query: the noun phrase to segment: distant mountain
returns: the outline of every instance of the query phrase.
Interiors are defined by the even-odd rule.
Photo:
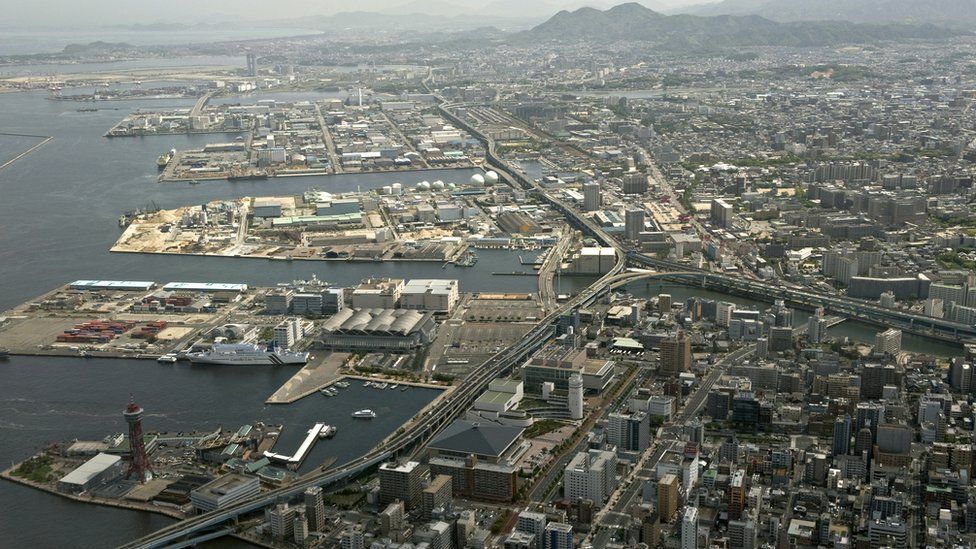
[[[976,3],[972,0],[758,0],[723,0],[715,3],[692,6],[677,11],[690,14],[710,16],[717,15],[747,15],[756,14],[778,21],[799,21],[838,20],[859,23],[888,24],[894,23],[907,24],[930,24],[971,31],[976,24]]]
[[[867,25],[838,21],[781,23],[755,15],[732,16],[728,15],[703,17],[684,14],[666,15],[656,12],[636,3],[626,3],[603,11],[591,8],[582,8],[575,11],[561,11],[547,21],[528,31],[519,34],[517,38],[536,40],[621,40],[654,42],[668,47],[709,49],[745,46],[795,46],[810,47],[904,39],[928,39],[945,37],[949,31],[930,25]]]

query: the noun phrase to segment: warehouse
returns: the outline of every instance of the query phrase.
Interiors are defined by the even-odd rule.
[[[123,472],[123,462],[121,456],[99,453],[58,481],[58,490],[62,492],[76,494],[85,492],[101,484],[112,481],[120,477]]]
[[[453,311],[459,299],[459,285],[457,279],[415,279],[407,282],[401,290],[401,308],[446,313]]]

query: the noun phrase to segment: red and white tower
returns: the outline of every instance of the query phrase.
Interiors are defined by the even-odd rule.
[[[141,422],[143,411],[130,397],[130,402],[122,413],[129,427],[129,438],[131,454],[131,458],[127,472],[126,478],[135,477],[141,484],[152,478],[152,473],[145,447]]]

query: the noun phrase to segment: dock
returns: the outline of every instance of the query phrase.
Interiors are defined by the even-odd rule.
[[[290,468],[294,469],[299,467],[306,457],[314,445],[320,432],[327,424],[323,423],[316,423],[312,428],[308,430],[306,437],[299,447],[293,454],[289,455],[280,454],[269,451],[264,451],[264,456],[273,461],[283,462]]]
[[[266,404],[289,404],[316,392],[341,379],[338,370],[349,359],[350,353],[333,353],[323,352],[321,356],[310,358],[309,362],[288,380],[265,401]]]

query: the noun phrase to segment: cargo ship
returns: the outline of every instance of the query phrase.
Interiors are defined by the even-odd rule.
[[[257,345],[249,344],[215,344],[208,350],[200,352],[187,353],[187,358],[194,364],[235,365],[274,365],[303,364],[307,363],[309,355],[307,352],[297,352],[268,348],[263,348]]]

